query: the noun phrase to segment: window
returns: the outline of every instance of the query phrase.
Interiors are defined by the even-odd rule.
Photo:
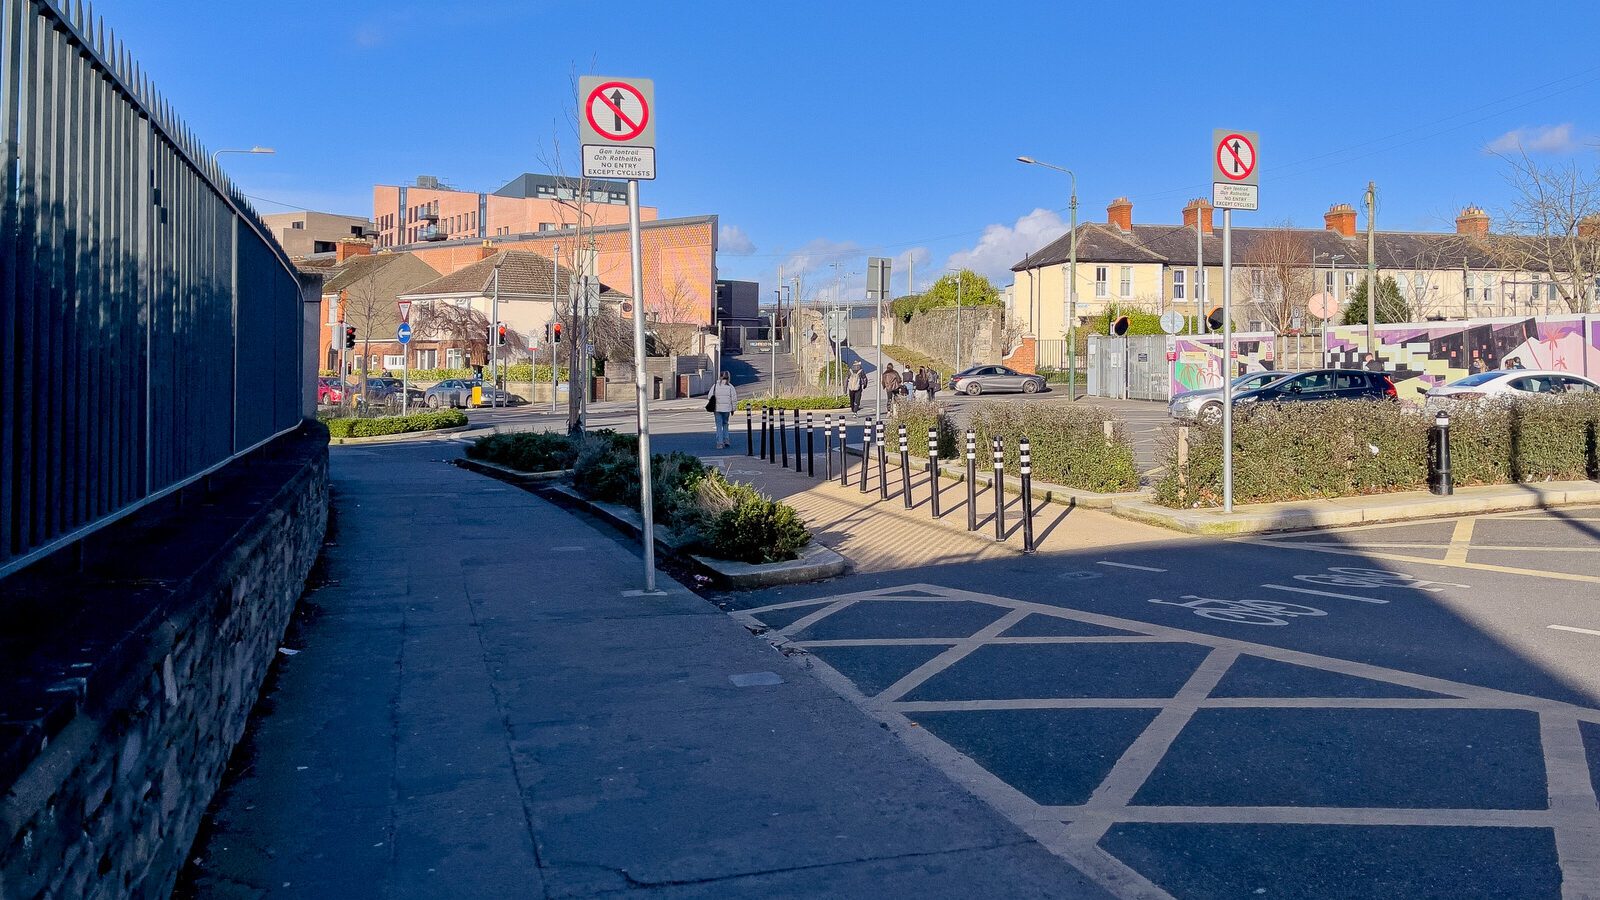
[[[1339,371],[1336,377],[1336,390],[1346,391],[1363,389],[1367,387],[1366,374],[1359,372]]]
[[[1400,295],[1405,298],[1409,299],[1411,295],[1410,286],[1410,280],[1408,276],[1404,274],[1400,274],[1396,276],[1396,281]],[[1381,298],[1381,291],[1379,295]]]
[[[1327,391],[1332,389],[1332,373],[1327,371],[1308,373],[1290,381],[1283,387],[1291,393],[1311,393]]]
[[[303,230],[304,226],[304,221],[295,221],[291,223],[291,228],[295,230]]]
[[[369,364],[369,368],[377,368],[380,358],[378,354],[372,354],[368,356]]]
[[[336,246],[334,242],[328,241],[313,241],[313,253],[320,253],[335,252]]]
[[[361,237],[364,230],[362,226],[351,226],[350,229],[351,235],[357,237]]]
[[[1131,297],[1133,292],[1132,286],[1133,282],[1133,268],[1130,266],[1122,266],[1120,269],[1120,281],[1119,288],[1121,297]]]
[[[1195,272],[1194,285],[1194,293],[1196,301],[1202,301],[1206,299],[1207,285],[1203,270],[1197,268]]]
[[[405,365],[405,358],[403,354],[391,355],[386,354],[383,358],[383,365],[384,369],[391,370],[402,369]]]
[[[338,321],[338,304],[336,296],[325,296],[324,302],[328,309],[327,320],[327,325],[336,325]]]
[[[432,349],[415,351],[416,367],[420,369],[432,369],[437,367],[437,350]]]
[[[1264,300],[1265,296],[1265,272],[1259,269],[1251,269],[1249,273],[1250,285],[1250,295],[1253,300],[1258,302]]]
[[[1095,297],[1100,298],[1108,297],[1108,268],[1103,266],[1095,268]]]
[[[462,350],[458,348],[451,348],[446,350],[446,368],[463,368],[465,364]]]
[[[1355,291],[1356,276],[1356,272],[1346,272],[1344,278],[1344,291],[1347,296]]]
[[[1181,269],[1173,270],[1172,299],[1177,301],[1186,299],[1185,280],[1185,271]]]
[[[1325,273],[1324,288],[1324,292],[1331,294],[1335,293],[1336,283],[1335,273],[1331,270]]]
[[[1486,306],[1492,306],[1494,302],[1494,294],[1495,286],[1493,276],[1483,276],[1482,287],[1482,303]]]

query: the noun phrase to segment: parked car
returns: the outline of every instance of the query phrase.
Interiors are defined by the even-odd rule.
[[[1514,369],[1489,371],[1474,374],[1442,386],[1426,390],[1425,408],[1436,409],[1456,403],[1492,398],[1513,398],[1530,399],[1572,393],[1600,392],[1600,383],[1586,377],[1560,371]]]
[[[398,408],[402,406],[400,392],[404,391],[411,405],[423,405],[425,394],[423,390],[406,386],[402,379],[389,376],[369,378],[369,384],[382,389],[382,397],[374,396],[373,402],[384,402],[393,407]]]
[[[342,401],[344,385],[337,377],[327,376],[318,377],[317,392],[317,404],[322,405],[338,404]]]
[[[1000,365],[980,365],[971,367],[952,376],[949,385],[950,390],[976,396],[986,392],[1021,392],[1030,394],[1048,389],[1043,376],[1024,374]]]
[[[1222,388],[1185,391],[1174,395],[1169,402],[1169,417],[1183,421],[1215,421],[1220,419],[1222,410]],[[1292,371],[1266,370],[1244,374],[1231,382],[1234,395],[1264,387],[1296,373]]]
[[[1398,400],[1398,392],[1391,378],[1385,373],[1346,369],[1318,369],[1295,374],[1262,387],[1236,394],[1234,400],[1236,405],[1276,402],[1318,401],[1341,399]]]
[[[511,405],[511,396],[507,392],[475,379],[448,379],[437,383],[426,390],[424,402],[427,407],[436,409],[442,407],[467,407],[471,405],[473,388],[479,386],[482,390],[481,396],[483,405],[497,402],[502,405]]]

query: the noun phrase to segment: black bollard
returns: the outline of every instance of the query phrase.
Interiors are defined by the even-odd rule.
[[[801,415],[798,409],[794,413],[793,425],[794,435],[795,470],[798,474],[803,471],[803,459],[801,453]]]
[[[1022,523],[1023,539],[1023,553],[1035,553],[1033,522],[1033,498],[1031,492],[1031,454],[1029,440],[1025,436],[1020,439],[1019,449],[1020,459],[1020,471],[1023,513],[1024,518]]]
[[[966,432],[966,468],[965,477],[967,488],[967,531],[973,531],[977,530],[976,495],[976,484],[975,480],[976,470],[976,438],[975,431],[970,428]]]
[[[886,501],[888,497],[887,476],[887,453],[885,443],[886,422],[880,420],[876,423],[875,440],[877,447],[878,471],[878,477],[880,492],[880,499]]]
[[[863,426],[863,451],[862,456],[863,460],[862,473],[860,481],[860,493],[867,493],[872,461],[872,438],[873,424],[870,418]]]
[[[928,472],[930,487],[931,514],[934,519],[938,519],[940,515],[940,475],[938,465],[938,432],[936,426],[930,426],[928,430]]]
[[[764,462],[767,457],[768,453],[768,446],[769,430],[768,426],[769,416],[769,410],[764,404],[761,408],[761,422],[760,457]]]
[[[1442,410],[1436,413],[1435,422],[1430,434],[1431,452],[1430,456],[1429,491],[1436,495],[1453,495],[1453,481],[1449,440],[1449,414]]]
[[[996,541],[1004,541],[1006,537],[1005,530],[1005,520],[1003,439],[996,436],[993,440],[993,487],[995,498],[995,511],[994,515],[995,537]]]
[[[751,407],[746,406],[747,432],[747,456],[754,456],[754,439]]]
[[[779,441],[781,449],[781,467],[787,470],[789,462],[787,416],[787,410],[779,409],[778,414],[778,423]]]
[[[815,438],[814,418],[812,412],[806,412],[807,447],[807,476],[815,478],[814,444]]]
[[[910,470],[907,429],[903,423],[898,425],[898,438],[900,458],[900,465],[902,473],[902,491],[904,508],[911,509],[913,505],[911,493]]]
[[[824,477],[825,481],[831,481],[832,477],[833,442],[833,427],[831,414],[826,414],[824,427],[825,471]]]

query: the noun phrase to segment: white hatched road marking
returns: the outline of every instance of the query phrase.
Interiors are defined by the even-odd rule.
[[[1546,626],[1550,629],[1591,635],[1600,636],[1600,630],[1596,630],[1556,624]]]
[[[1166,573],[1168,569],[1140,565],[1109,561],[1099,561],[1097,564],[1101,566],[1113,567],[1134,570],[1158,573]]]
[[[1313,595],[1330,598],[1354,600],[1374,604],[1387,604],[1389,600],[1303,588],[1274,584],[1262,584],[1262,588]]]

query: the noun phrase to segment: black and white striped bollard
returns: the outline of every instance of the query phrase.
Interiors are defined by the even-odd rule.
[[[898,425],[898,439],[900,458],[903,503],[905,509],[912,509],[912,504],[908,440],[907,427],[903,423]]]
[[[888,500],[887,473],[886,426],[886,422],[881,420],[876,423],[875,439],[877,447],[878,469],[878,477],[880,492],[880,500]]]
[[[938,431],[936,426],[930,426],[927,433],[928,441],[928,473],[930,489],[931,514],[934,519],[938,519],[940,515],[940,476],[938,466]]]
[[[781,408],[778,411],[778,419],[777,426],[779,443],[781,448],[781,467],[787,470],[789,463],[788,440],[787,411]]]
[[[806,415],[807,449],[807,477],[815,478],[814,446],[815,440],[814,414],[808,411]]]
[[[801,439],[802,431],[800,410],[795,410],[793,422],[794,438],[795,466],[795,471],[799,473],[804,471],[803,460],[801,453]]]
[[[768,455],[769,425],[769,409],[764,404],[761,408],[761,428],[760,451],[760,457],[764,462]]]
[[[833,427],[831,414],[825,414],[824,435],[825,464],[824,468],[825,472],[824,477],[826,481],[831,481],[832,477],[833,442]]]
[[[754,457],[754,446],[753,423],[752,419],[753,415],[752,410],[750,406],[746,406],[747,442],[747,456]]]
[[[1022,525],[1023,537],[1023,553],[1035,553],[1033,522],[1033,498],[1031,492],[1031,453],[1029,440],[1025,436],[1020,439],[1019,447],[1023,521]]]
[[[873,422],[870,418],[863,425],[863,463],[859,491],[867,494],[872,461]]]
[[[993,440],[993,483],[995,510],[994,516],[995,536],[996,541],[1004,541],[1006,537],[1005,528],[1004,476],[1003,439],[996,436]]]
[[[976,495],[976,435],[974,429],[969,428],[966,432],[966,465],[965,478],[967,489],[967,528],[968,532],[977,530]]]

